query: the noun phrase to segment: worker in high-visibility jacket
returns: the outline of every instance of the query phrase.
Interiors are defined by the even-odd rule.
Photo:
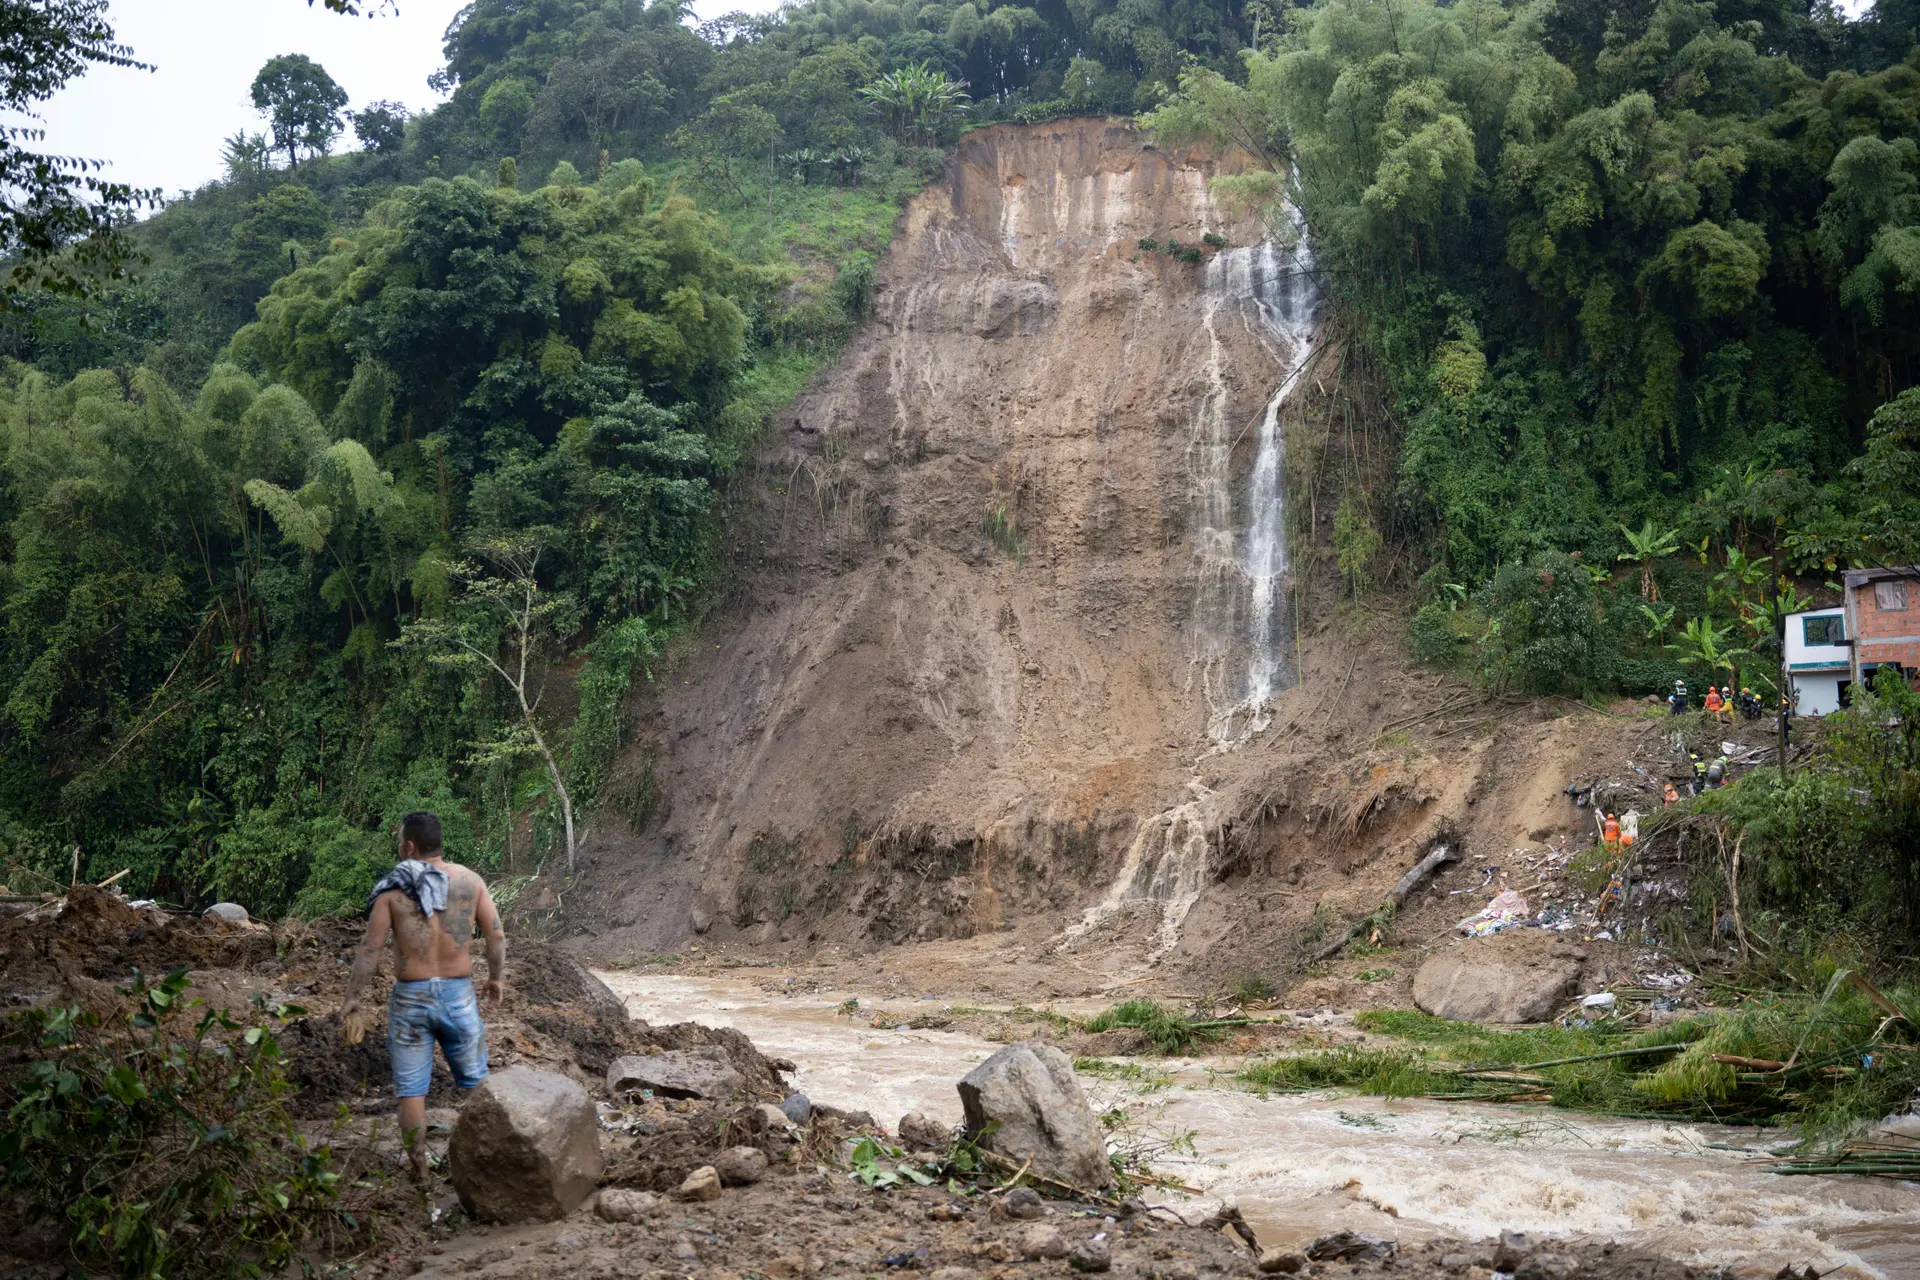
[[[1621,834],[1619,821],[1615,815],[1608,813],[1603,824],[1602,843],[1607,847],[1616,849],[1620,846]]]

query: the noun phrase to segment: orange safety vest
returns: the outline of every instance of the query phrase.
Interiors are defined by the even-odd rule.
[[[1609,845],[1617,845],[1620,841],[1620,827],[1616,817],[1609,815],[1605,821],[1603,831],[1603,842]]]
[[[1721,700],[1717,690],[1710,688],[1706,696],[1704,705],[1706,710],[1713,712],[1719,711],[1721,707]]]

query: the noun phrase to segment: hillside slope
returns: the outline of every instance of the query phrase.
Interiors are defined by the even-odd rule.
[[[1208,521],[1222,522],[1205,469],[1226,461],[1232,501],[1241,504],[1254,433],[1286,362],[1298,354],[1258,319],[1256,293],[1225,281],[1239,247],[1198,265],[1136,248],[1142,236],[1195,243],[1212,230],[1245,247],[1258,229],[1226,225],[1205,190],[1211,162],[1157,151],[1124,126],[1086,120],[978,131],[963,141],[944,178],[913,201],[877,278],[875,314],[833,376],[777,424],[733,502],[730,607],[651,713],[635,768],[650,768],[661,800],[645,836],[604,846],[598,861],[633,887],[612,918],[632,945],[664,945],[712,920],[773,924],[804,908],[829,913],[871,863],[904,871],[868,885],[883,899],[861,904],[879,932],[962,933],[997,927],[1012,898],[1050,897],[1047,877],[1078,879],[1117,860],[1144,817],[1183,800],[1225,671],[1244,658],[1193,614],[1206,595]],[[1208,455],[1223,431],[1225,458]]]

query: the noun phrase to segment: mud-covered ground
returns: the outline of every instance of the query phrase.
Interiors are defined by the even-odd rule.
[[[562,1223],[464,1229],[443,1240],[367,1261],[357,1275],[479,1276],[504,1280],[564,1274],[579,1280],[607,1277],[794,1280],[815,1276],[930,1274],[938,1280],[1023,1280],[1078,1275],[1067,1254],[1104,1236],[1110,1274],[1147,1280],[1183,1280],[1260,1275],[1256,1251],[1228,1231],[1186,1225],[1163,1211],[1120,1215],[1098,1208],[1054,1201],[1038,1221],[1011,1218],[1003,1196],[958,1196],[939,1188],[866,1189],[839,1172],[775,1176],[755,1187],[728,1190],[720,1201],[688,1204],[664,1197],[642,1222],[608,1223],[585,1209]],[[1313,1276],[1444,1276],[1488,1280],[1497,1261],[1526,1280],[1681,1280],[1695,1271],[1608,1245],[1562,1244],[1500,1255],[1500,1246],[1438,1243],[1407,1248],[1382,1261],[1309,1261],[1298,1254],[1279,1264]]]
[[[308,1264],[369,1277],[416,1275],[700,1277],[713,1280],[934,1272],[946,1280],[1075,1274],[1066,1255],[1099,1237],[1113,1273],[1170,1280],[1257,1274],[1257,1251],[1234,1234],[1131,1203],[1049,1204],[1037,1221],[1010,1216],[1005,1188],[868,1188],[852,1176],[845,1159],[852,1143],[875,1129],[869,1117],[835,1112],[830,1099],[806,1129],[775,1127],[756,1116],[752,1102],[782,1094],[781,1069],[736,1032],[683,1024],[653,1027],[627,1018],[619,999],[562,952],[536,942],[519,942],[511,952],[508,1001],[489,1020],[494,1065],[531,1064],[573,1076],[602,1101],[605,1188],[646,1190],[658,1198],[636,1221],[608,1222],[589,1204],[563,1222],[494,1227],[467,1221],[445,1178],[444,1152],[459,1098],[438,1074],[428,1113],[435,1180],[423,1195],[410,1189],[392,1127],[384,1045],[376,1034],[357,1047],[343,1044],[335,1014],[357,930],[348,922],[265,928],[133,908],[110,893],[80,888],[65,901],[0,920],[0,996],[6,1007],[76,1001],[110,1014],[135,967],[153,975],[184,965],[193,972],[196,994],[214,1004],[242,1005],[256,997],[306,1006],[282,1033],[303,1123],[347,1153],[364,1187],[357,1204],[376,1218],[354,1243]],[[617,1108],[605,1099],[604,1071],[619,1052],[719,1043],[748,1082],[750,1096],[727,1105],[658,1099]],[[1307,1274],[1337,1276],[1391,1269],[1395,1274],[1485,1276],[1496,1260],[1490,1246],[1420,1246],[1379,1262],[1284,1260]],[[768,1152],[771,1172],[758,1186],[728,1189],[717,1202],[682,1202],[672,1193],[687,1174],[727,1147],[744,1143]],[[1602,1246],[1556,1245],[1535,1272],[1638,1280],[1689,1274],[1683,1269]],[[14,1223],[0,1248],[0,1274],[80,1274],[53,1243],[48,1223]],[[0,1077],[23,1065],[17,1046],[0,1063]]]

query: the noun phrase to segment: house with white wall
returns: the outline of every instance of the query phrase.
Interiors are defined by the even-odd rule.
[[[1853,651],[1847,639],[1846,611],[1842,606],[1790,614],[1785,621],[1785,660],[1796,715],[1821,716],[1841,709],[1854,676],[1851,666]]]

